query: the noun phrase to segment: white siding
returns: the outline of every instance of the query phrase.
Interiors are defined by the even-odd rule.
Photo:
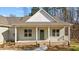
[[[30,40],[36,40],[36,28],[26,28],[28,27],[24,28],[19,27],[18,30],[18,40],[27,40],[25,41]],[[40,40],[40,29],[43,29],[44,31],[44,36],[45,34],[44,38],[47,39],[48,39],[47,33],[48,35],[47,28],[38,28],[38,40]],[[32,29],[32,37],[25,37],[24,34],[24,29]]]
[[[51,28],[51,34],[50,38],[52,42],[60,42],[68,40],[68,36],[65,36],[65,34],[64,27],[62,28]],[[59,29],[60,31],[60,36],[52,36],[52,29]],[[58,41],[58,39],[59,39],[59,40]]]
[[[26,28],[22,28],[22,27],[16,29],[18,29],[18,40],[21,40],[22,41],[22,40],[26,40],[27,41],[27,40],[36,40],[36,28],[28,28],[26,27]],[[50,39],[52,42],[62,42],[62,41],[65,41],[68,40],[68,36],[65,36],[65,31],[64,31],[64,27],[61,28],[50,28],[50,30],[51,32],[50,32]],[[48,40],[48,27],[47,28],[38,28],[38,40],[40,40],[40,29],[43,29],[44,30],[44,34],[45,36],[44,37],[45,39]],[[26,37],[24,36],[24,29],[32,29],[32,37]],[[59,32],[59,36],[52,36],[52,29],[59,29],[61,31]],[[62,38],[61,37],[62,37]],[[59,38],[60,38],[60,39]],[[58,39],[59,39],[59,40]]]
[[[35,33],[35,28],[26,28],[28,27],[24,28],[19,27],[18,29],[17,27],[18,35],[18,40],[22,40],[20,41],[27,40],[35,40],[36,38],[36,34],[35,36],[36,31]],[[32,37],[25,37],[24,34],[24,30],[26,29],[32,29]]]
[[[34,15],[29,19],[25,22],[49,22],[51,21],[47,19],[44,15],[39,12],[40,13],[38,13]]]
[[[51,16],[45,11],[41,9],[42,10],[40,10],[36,13],[29,19],[24,22],[52,22],[50,21],[55,22],[54,18]]]

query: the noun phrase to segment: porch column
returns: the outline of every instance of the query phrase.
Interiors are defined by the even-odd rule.
[[[64,25],[64,35],[63,33],[64,37],[64,41],[65,39],[65,29],[66,27]]]
[[[50,27],[48,27],[48,38],[50,41]]]
[[[38,39],[38,27],[36,27],[36,42]]]
[[[15,27],[15,42],[17,42],[17,27]]]
[[[48,34],[49,46],[51,46],[50,37],[50,27],[48,27]]]
[[[70,43],[70,27],[69,25],[68,30],[69,41]]]

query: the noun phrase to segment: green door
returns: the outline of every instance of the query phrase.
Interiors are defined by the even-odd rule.
[[[44,40],[44,30],[40,30],[40,40]]]

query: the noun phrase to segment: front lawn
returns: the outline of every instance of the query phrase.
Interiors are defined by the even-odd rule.
[[[68,46],[57,46],[51,47],[53,46],[48,46],[48,50],[46,51],[79,51],[79,43],[74,41],[71,41],[69,48]],[[25,51],[29,50],[32,50],[40,46],[38,45],[31,45],[19,46],[16,47],[14,43],[10,42],[7,43],[3,45],[1,45],[0,50],[7,50],[5,49],[10,50],[27,50]]]
[[[71,41],[70,48],[69,47],[70,51],[79,51],[79,42],[73,41]]]
[[[49,47],[47,51],[79,51],[79,42],[73,41],[72,40],[69,47],[57,46],[53,47]]]

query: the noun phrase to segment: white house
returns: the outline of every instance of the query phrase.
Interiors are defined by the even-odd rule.
[[[61,44],[65,43],[63,44],[68,44],[69,41],[70,43],[70,27],[72,24],[65,22],[61,20],[60,19],[60,18],[53,16],[55,17],[53,17],[46,12],[45,10],[41,9],[40,10],[33,15],[34,16],[27,16],[19,18],[20,17],[6,17],[0,16],[0,44],[2,44],[7,40],[15,40],[16,45],[17,44],[19,43],[19,44],[23,43],[27,44],[31,43],[32,45],[32,43],[45,44],[50,44],[48,43],[55,44],[59,44],[57,45]]]

